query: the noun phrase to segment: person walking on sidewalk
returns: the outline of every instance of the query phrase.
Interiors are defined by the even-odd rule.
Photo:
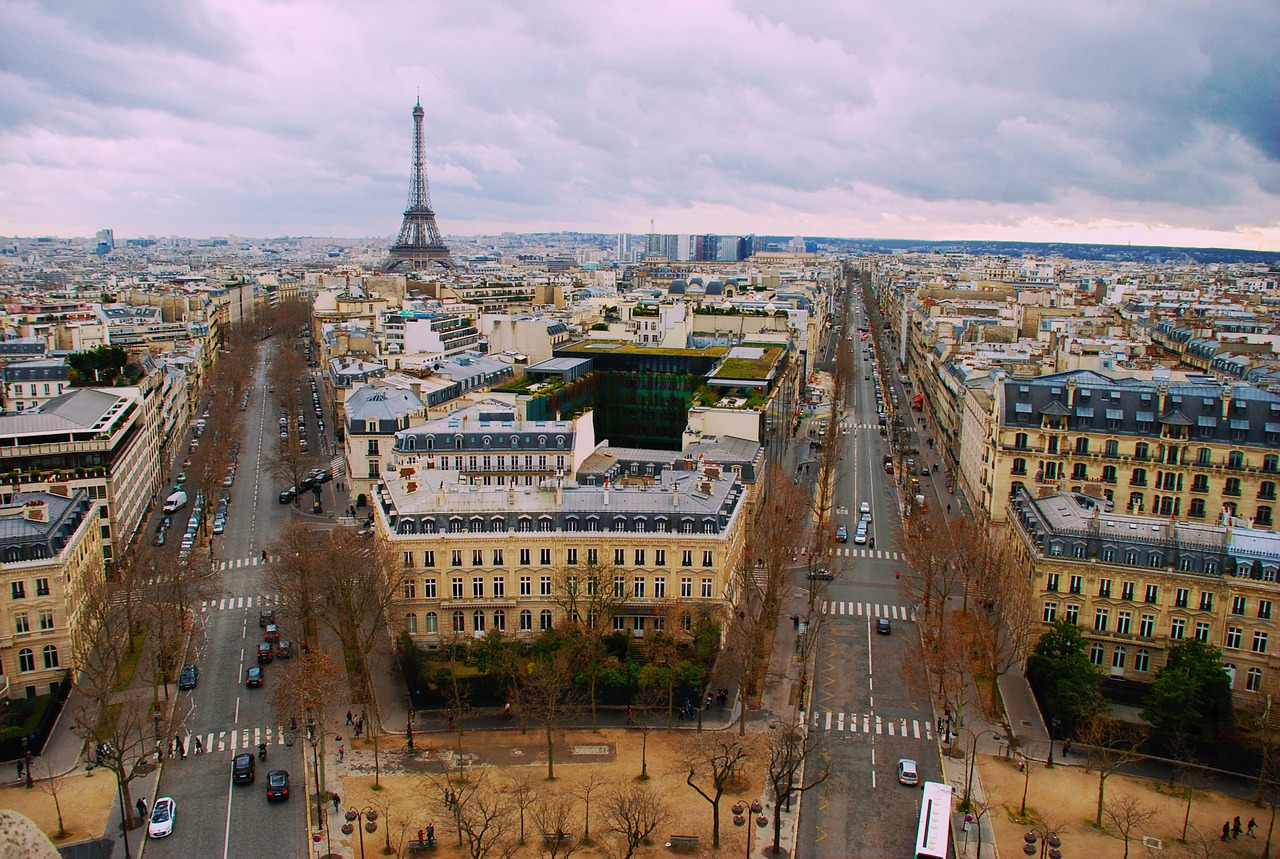
[[[334,813],[338,812],[341,800],[339,795],[335,792],[330,792],[330,799],[333,805]]]
[[[345,753],[345,747],[342,745],[338,745],[338,762],[340,763],[343,761]]]
[[[354,720],[352,711],[348,710],[346,713],[346,725],[350,726],[354,725]]]
[[[140,817],[145,820],[148,816],[148,807],[146,799],[142,797],[137,798],[136,807]]]
[[[1238,839],[1243,830],[1243,828],[1240,817],[1236,816],[1233,821],[1232,828],[1232,835],[1233,839]]]
[[[1249,837],[1254,838],[1256,837],[1255,831],[1257,827],[1257,823],[1254,818],[1250,818],[1247,825],[1247,833]]]

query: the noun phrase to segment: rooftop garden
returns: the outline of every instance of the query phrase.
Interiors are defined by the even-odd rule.
[[[714,373],[714,377],[724,379],[767,380],[783,353],[782,347],[774,347],[761,347],[764,353],[758,358],[731,357],[724,360]]]
[[[606,350],[611,354],[686,355],[716,357],[724,355],[727,351],[727,347],[709,347],[701,349],[675,348],[667,348],[651,346],[619,340],[608,340],[601,339],[580,341],[565,345],[564,350],[581,350],[585,352],[602,351]]]

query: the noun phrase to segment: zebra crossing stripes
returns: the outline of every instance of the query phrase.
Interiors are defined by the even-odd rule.
[[[259,554],[252,557],[236,559],[225,559],[218,562],[218,570],[236,569],[259,566],[265,563]]]
[[[932,722],[925,720],[900,718],[896,719],[885,719],[878,715],[866,713],[851,713],[827,711],[806,713],[802,710],[799,715],[802,722],[806,722],[814,729],[840,734],[883,735],[917,740],[932,741]]]
[[[233,728],[226,730],[188,731],[183,734],[183,741],[189,755],[194,751],[194,738],[199,738],[206,755],[218,752],[230,752],[234,754],[239,752],[256,750],[260,744],[273,745],[286,745],[286,733],[282,725],[273,727]]]
[[[904,606],[888,604],[877,604],[848,601],[823,601],[820,608],[823,614],[838,616],[853,616],[873,618],[885,617],[893,620],[914,621],[915,617],[914,611]]]
[[[282,601],[279,595],[253,595],[249,596],[230,597],[202,600],[200,608],[201,612],[274,607],[281,605]]]
[[[858,547],[840,546],[831,551],[832,555],[842,557],[850,557],[897,561],[904,559],[902,554],[896,551],[871,549]],[[792,550],[793,557],[799,558],[808,555],[808,547],[797,547]]]

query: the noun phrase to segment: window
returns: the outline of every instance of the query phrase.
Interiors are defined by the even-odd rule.
[[[36,578],[36,593],[37,597],[50,595],[49,578]]]
[[[1068,604],[1065,608],[1065,619],[1070,623],[1079,625],[1079,606]]]
[[[1077,463],[1073,466],[1072,479],[1077,480],[1084,480],[1088,478],[1087,471],[1087,465],[1083,463]]]
[[[11,599],[18,600],[26,598],[25,587],[25,582],[21,581],[13,581],[11,584]]]
[[[1117,673],[1121,673],[1125,666],[1127,652],[1125,647],[1121,646],[1117,646],[1113,652],[1112,667]]]
[[[552,612],[548,609],[543,609],[540,613],[540,629],[544,631],[552,628]]]
[[[1095,610],[1094,631],[1104,632],[1107,630],[1109,619],[1109,610],[1101,608]]]
[[[493,592],[493,596],[496,598],[505,598],[505,577],[497,576],[492,578]]]
[[[587,551],[587,566],[598,566],[598,550],[590,547]]]
[[[551,549],[545,548],[540,550],[540,563],[543,567],[552,564]]]
[[[473,577],[472,582],[472,598],[476,599],[480,599],[484,598],[484,581],[483,577]]]
[[[436,566],[434,550],[424,551],[424,559],[423,566],[427,568],[432,568]]]
[[[521,576],[519,580],[519,595],[523,597],[532,595],[531,580],[531,576]]]
[[[1213,611],[1214,595],[1212,592],[1202,592],[1200,599],[1200,610],[1205,611]]]
[[[692,598],[692,577],[682,577],[680,580],[680,596],[683,598]]]
[[[1090,652],[1090,662],[1094,665],[1102,665],[1105,651],[1104,647],[1099,643],[1095,643],[1091,645]]]
[[[27,612],[14,612],[14,623],[15,633],[20,634],[26,633],[30,631],[28,615]]]
[[[1077,438],[1075,444],[1075,453],[1078,455],[1087,455],[1089,452],[1089,438],[1081,436]]]
[[[483,566],[483,550],[479,549],[472,549],[472,559],[471,566]]]
[[[1267,654],[1268,633],[1261,631],[1255,631],[1253,635],[1252,648],[1252,652],[1260,654]]]
[[[1043,621],[1046,623],[1052,623],[1056,621],[1058,604],[1055,602],[1044,602]]]
[[[1189,512],[1189,516],[1196,518],[1204,518],[1206,509],[1205,500],[1201,498],[1193,498],[1190,503]]]
[[[1117,483],[1117,470],[1115,465],[1108,465],[1103,468],[1102,477],[1103,483],[1113,484]]]
[[[1149,445],[1144,442],[1140,442],[1135,445],[1134,459],[1144,460],[1149,458]]]
[[[504,554],[502,549],[494,549],[492,553],[492,566],[504,566]]]
[[[1175,595],[1175,607],[1181,608],[1185,608],[1188,606],[1189,594],[1189,589],[1183,588],[1177,588]]]
[[[24,648],[19,651],[19,670],[24,673],[34,671],[35,667],[34,654],[32,650],[28,648]]]
[[[1115,457],[1119,455],[1119,444],[1117,440],[1112,439],[1106,441],[1104,445],[1104,454],[1108,457]]]
[[[434,612],[428,612],[424,617],[424,634],[434,635],[438,633],[438,615]]]
[[[1023,458],[1015,458],[1012,465],[1011,474],[1016,475],[1023,476],[1027,474],[1026,460]]]
[[[1131,630],[1132,613],[1128,611],[1119,611],[1117,618],[1116,632],[1122,634],[1129,634]]]
[[[1260,598],[1258,605],[1258,610],[1257,614],[1258,618],[1267,620],[1271,619],[1272,613],[1272,600],[1261,600]]]
[[[1224,645],[1228,649],[1237,650],[1241,647],[1243,630],[1239,627],[1228,627]]]
[[[1208,476],[1203,474],[1195,474],[1193,478],[1191,489],[1192,492],[1204,493],[1209,491],[1208,480]]]
[[[655,566],[662,567],[666,567],[666,553],[664,549],[657,549],[655,552]]]
[[[1263,457],[1262,471],[1270,473],[1280,472],[1280,456],[1274,454],[1270,454]]]
[[[1227,480],[1222,494],[1229,496],[1237,497],[1241,495],[1241,478],[1231,477]]]
[[[1264,527],[1270,527],[1273,523],[1272,507],[1268,506],[1258,505],[1254,519],[1255,524]]]
[[[433,578],[424,580],[423,596],[427,599],[437,599],[437,580]]]
[[[702,566],[705,568],[710,568],[714,566],[714,553],[710,550],[705,550],[703,553]]]
[[[624,577],[620,575],[615,575],[613,581],[613,596],[616,598],[622,598],[625,594],[625,581]]]
[[[1014,448],[1020,450],[1028,450],[1028,434],[1023,432],[1015,434],[1014,444]]]
[[[407,634],[414,635],[418,634],[418,619],[416,613],[408,613],[405,617],[405,627]]]
[[[1155,615],[1143,614],[1140,621],[1140,629],[1139,636],[1149,638],[1154,636]]]
[[[1046,590],[1052,592],[1057,592],[1059,588],[1060,577],[1058,573],[1049,573],[1046,578]]]
[[[457,567],[462,565],[462,550],[451,550],[451,566]]]
[[[613,563],[617,566],[621,566],[625,565],[625,550],[618,548],[614,550],[614,558]]]
[[[545,596],[551,595],[552,591],[552,577],[548,575],[540,576],[540,595]]]
[[[632,596],[636,598],[645,598],[645,578],[641,576],[637,576],[633,578]]]
[[[1098,596],[1101,598],[1110,598],[1112,589],[1112,580],[1108,579],[1101,579],[1099,582],[1099,587]]]
[[[521,610],[519,617],[519,629],[522,631],[532,631],[532,613],[528,610]]]
[[[701,597],[706,598],[711,598],[713,595],[713,579],[705,577],[701,579]]]
[[[1135,671],[1142,673],[1148,672],[1149,668],[1149,652],[1145,649],[1139,649],[1135,654],[1135,661],[1134,665]]]
[[[493,612],[493,628],[498,631],[503,632],[506,630],[505,617],[505,610],[498,609]]]
[[[485,631],[485,613],[479,609],[473,612],[472,628],[475,633],[480,633]]]
[[[463,579],[460,577],[453,577],[451,580],[451,593],[453,599],[463,599]]]
[[[54,629],[54,615],[52,609],[42,609],[39,613],[39,630],[50,630]]]
[[[693,554],[691,550],[682,550],[682,560],[681,565],[684,567],[692,567],[692,556]]]
[[[1232,602],[1231,614],[1243,616],[1246,612],[1247,606],[1247,598],[1242,596],[1234,596]]]
[[[412,579],[406,579],[403,583],[403,598],[412,600],[416,598],[416,582]]]
[[[1262,681],[1262,670],[1256,667],[1251,667],[1247,673],[1246,680],[1246,691],[1256,692],[1260,690]]]
[[[1082,593],[1082,576],[1078,575],[1072,575],[1070,578],[1070,585],[1069,592],[1072,594],[1078,594]]]
[[[654,579],[654,597],[657,599],[664,599],[666,596],[666,578],[661,576]]]
[[[521,566],[529,566],[531,563],[531,550],[526,548],[519,549],[519,562]]]
[[[1126,581],[1122,583],[1122,600],[1132,601],[1134,599],[1135,585],[1133,581]]]
[[[1181,640],[1185,637],[1186,623],[1184,619],[1177,618],[1171,621],[1170,632],[1169,636],[1171,640]]]
[[[465,632],[465,620],[463,612],[459,610],[452,611],[452,631],[455,633],[461,633]]]
[[[1131,486],[1145,486],[1147,483],[1146,470],[1143,468],[1135,468],[1132,473],[1131,480]]]
[[[1239,469],[1244,467],[1244,454],[1240,451],[1229,451],[1228,456],[1227,467],[1235,469]]]
[[[646,554],[644,549],[636,549],[634,552],[634,566],[645,566],[645,556]]]
[[[1202,642],[1208,642],[1210,634],[1210,624],[1207,622],[1197,622],[1195,626],[1195,638]]]
[[[1157,585],[1147,585],[1145,593],[1145,602],[1149,604],[1155,604],[1159,602],[1158,597],[1159,589]]]
[[[566,564],[572,566],[578,565],[578,550],[575,548],[566,549]]]

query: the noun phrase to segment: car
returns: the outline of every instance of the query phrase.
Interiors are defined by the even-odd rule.
[[[245,681],[246,687],[262,687],[264,679],[264,671],[262,667],[256,665],[248,668],[246,673],[246,677]]]
[[[297,489],[291,486],[291,488],[284,490],[279,493],[279,503],[286,504],[292,502],[297,495]]]
[[[212,534],[219,535],[225,532],[225,517],[221,516],[216,517],[212,528]]]
[[[884,617],[876,618],[876,630],[877,634],[888,635],[891,633],[891,623],[889,619]]]
[[[871,509],[869,502],[864,501],[859,504],[859,512],[862,517],[868,520],[870,519]]]
[[[157,534],[153,541],[153,546],[158,547],[163,547],[167,541],[167,530],[160,530]]]
[[[281,429],[279,435],[282,440],[287,440],[289,436],[287,429]]]
[[[188,478],[186,472],[180,472],[177,476],[176,483],[180,485],[185,483]]]
[[[869,374],[865,375],[864,376],[864,380],[869,381],[871,377],[870,376]]]
[[[907,758],[899,759],[897,766],[898,778],[901,784],[913,786],[917,785],[919,781],[918,771],[916,761]]]
[[[222,485],[225,487],[230,487],[234,485],[235,479],[235,472],[230,472],[223,478]]]
[[[842,542],[847,542],[848,538],[848,533],[847,528],[843,523],[837,526],[835,534],[837,541]]]
[[[920,476],[929,476],[930,472],[929,466],[926,465],[921,467],[920,472]]]
[[[278,626],[273,623],[269,623],[264,629],[263,633],[265,642],[277,642],[280,638],[280,634]]]
[[[192,689],[196,687],[198,682],[198,667],[194,664],[188,663],[183,665],[178,680],[178,689],[183,690]]]
[[[274,650],[271,644],[266,641],[258,645],[257,656],[257,661],[259,665],[267,664],[273,661],[274,657]]]
[[[834,575],[829,569],[823,568],[819,568],[809,572],[808,578],[812,580],[830,581],[834,579]]]
[[[299,449],[303,452],[309,452],[309,447],[308,440],[304,437],[299,440]]]
[[[282,640],[277,644],[276,656],[281,659],[291,658],[293,654],[293,651],[291,642],[287,640]]]
[[[855,544],[865,544],[868,540],[868,533],[864,524],[861,522],[855,534],[854,540]]]
[[[268,773],[267,788],[266,794],[268,801],[273,801],[277,800],[284,801],[288,799],[289,795],[289,773],[285,770],[275,770]]]
[[[176,802],[168,796],[157,798],[152,809],[148,826],[148,837],[153,838],[166,837],[172,833],[176,811]]]
[[[253,754],[247,753],[243,753],[235,756],[233,760],[233,768],[232,777],[234,783],[252,783],[255,779],[255,760]]]
[[[262,628],[275,623],[275,613],[273,609],[262,609],[259,613],[259,626]]]

